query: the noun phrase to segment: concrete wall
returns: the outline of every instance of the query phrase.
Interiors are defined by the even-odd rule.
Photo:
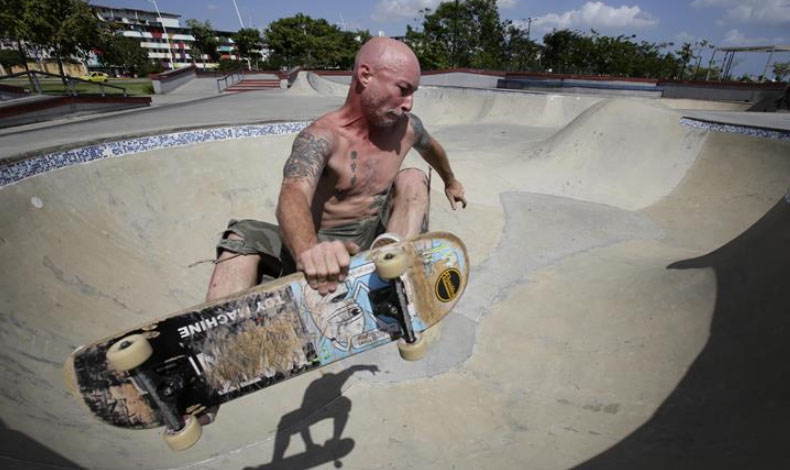
[[[352,78],[350,74],[346,75],[334,74],[318,74],[323,78],[336,83],[340,83],[346,85],[350,84]]]
[[[633,96],[653,98],[660,98],[663,90],[654,83],[638,83],[618,80],[608,81],[560,78],[556,79],[508,78],[498,80],[497,88],[539,91],[548,91],[560,93],[579,93],[596,95]]]
[[[28,62],[28,68],[32,71],[42,71],[55,74],[60,74],[58,63],[54,61],[45,61],[41,63],[35,62]],[[87,68],[82,64],[76,64],[63,62],[64,73],[73,77],[78,77],[87,74]],[[24,66],[15,66],[11,68],[10,74],[26,72]]]
[[[160,74],[151,74],[151,80],[156,94],[166,94],[171,92],[177,88],[196,78],[196,68],[193,66],[189,67],[185,67]]]
[[[429,86],[448,86],[478,88],[497,88],[497,81],[501,76],[463,72],[454,72],[431,73],[426,73],[421,76],[420,85]],[[349,85],[351,81],[351,77],[350,73],[346,74],[329,73],[316,72],[322,77],[333,82]]]
[[[421,85],[437,86],[451,86],[477,88],[496,88],[498,80],[502,78],[501,76],[463,72],[449,72],[447,73],[429,73],[422,76],[420,82]]]
[[[104,97],[55,97],[49,99],[27,104],[15,105],[0,108],[0,128],[50,120],[62,116],[78,113],[93,113],[105,111],[113,111],[150,106],[151,99],[146,97],[109,98]]]
[[[12,86],[4,85],[0,84],[0,101],[4,101],[30,96],[29,92],[25,89],[21,87]]]
[[[710,83],[701,84],[689,83],[680,83],[662,82],[661,85],[664,90],[664,98],[696,99],[718,101],[733,101],[756,102],[767,96],[778,96],[781,92],[781,88],[777,89],[756,85],[750,86],[722,85],[718,86]]]

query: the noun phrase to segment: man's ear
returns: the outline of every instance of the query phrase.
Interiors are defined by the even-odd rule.
[[[372,77],[372,72],[370,68],[367,64],[362,64],[358,66],[357,75],[358,81],[362,86],[367,87],[369,84]]]

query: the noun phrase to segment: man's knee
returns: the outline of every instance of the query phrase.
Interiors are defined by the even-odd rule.
[[[396,195],[401,195],[405,194],[411,197],[418,197],[423,196],[427,197],[428,191],[428,178],[424,171],[414,168],[408,168],[399,172],[394,181],[394,186]]]
[[[243,247],[245,240],[242,236],[233,232],[228,232],[223,237],[217,247],[217,261],[223,261],[229,258],[237,258],[241,256],[245,257],[258,255],[255,253],[244,253],[241,247]]]
[[[241,236],[233,232],[229,232],[224,238],[231,240],[245,241],[243,240],[245,239]]]

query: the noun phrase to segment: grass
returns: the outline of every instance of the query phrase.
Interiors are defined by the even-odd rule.
[[[126,79],[122,78],[118,79],[110,78],[106,84],[125,88],[128,96],[149,96],[153,93],[153,89],[150,79],[146,78],[130,79]],[[54,78],[39,79],[43,94],[48,95],[65,95],[67,90],[60,79]],[[97,84],[93,84],[78,82],[73,85],[79,95],[101,95],[101,87]],[[0,84],[22,87],[29,90],[34,93],[27,78],[16,78],[12,79],[0,80]],[[123,96],[123,91],[115,88],[104,87],[104,93],[107,95],[112,95]]]

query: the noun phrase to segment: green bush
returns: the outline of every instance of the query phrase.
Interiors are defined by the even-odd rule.
[[[218,70],[223,73],[228,73],[242,68],[245,66],[242,62],[226,59],[221,59],[218,64]]]
[[[164,67],[161,63],[157,62],[155,63],[150,65],[150,66],[147,71],[147,74],[159,74],[165,72],[165,68]]]
[[[0,52],[0,64],[9,69],[15,66],[23,66],[24,64],[20,53],[17,50],[3,49]]]

